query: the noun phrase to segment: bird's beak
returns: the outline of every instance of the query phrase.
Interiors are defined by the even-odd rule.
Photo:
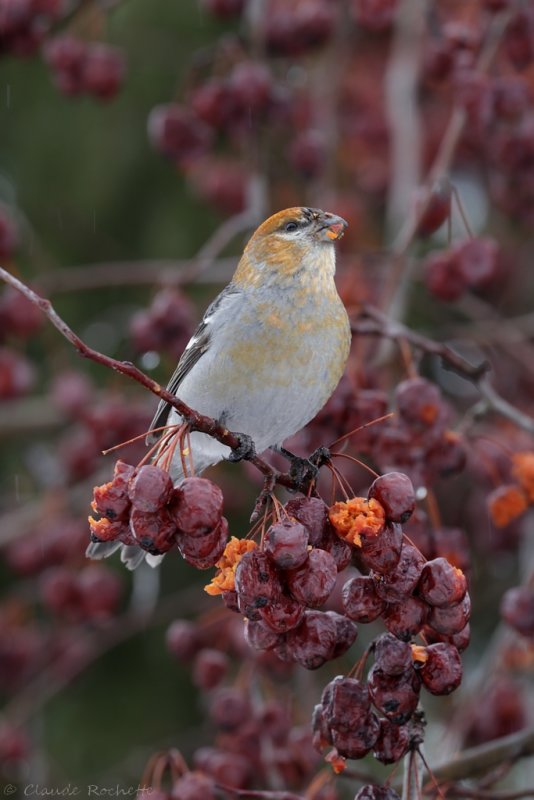
[[[348,225],[347,221],[336,215],[328,213],[324,213],[319,221],[320,223],[320,236],[326,240],[335,241],[340,239],[343,235]]]

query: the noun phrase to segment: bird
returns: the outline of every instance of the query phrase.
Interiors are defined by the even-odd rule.
[[[283,442],[311,421],[330,398],[343,374],[350,350],[351,336],[348,316],[335,284],[335,244],[342,236],[348,224],[341,216],[315,208],[294,207],[279,211],[263,222],[251,236],[230,282],[209,306],[183,353],[166,389],[193,409],[217,420],[228,429],[251,438],[257,453],[271,449],[283,452]],[[232,455],[231,449],[205,433],[191,432],[188,464],[192,462],[195,475]],[[132,570],[146,557],[153,567],[163,558],[147,554],[141,548],[109,542],[89,544],[88,556],[101,559],[122,546],[121,559]],[[154,443],[162,436],[162,427],[181,424],[181,417],[174,408],[162,399],[151,424],[147,442]],[[177,451],[170,469],[174,484],[178,486],[184,477],[181,455]]]

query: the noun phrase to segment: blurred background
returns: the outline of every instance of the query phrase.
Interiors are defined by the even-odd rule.
[[[515,628],[499,617],[505,591],[530,579],[534,566],[530,498],[496,522],[491,492],[516,485],[512,455],[533,450],[532,227],[534,220],[534,15],[532,3],[509,0],[442,1],[429,4],[402,0],[0,0],[0,264],[52,300],[57,311],[88,345],[116,358],[130,360],[165,384],[205,307],[229,279],[249,233],[271,212],[294,205],[314,205],[342,215],[350,222],[338,258],[338,288],[355,321],[356,336],[346,376],[326,410],[291,444],[302,456],[392,409],[402,418],[352,439],[348,451],[380,471],[397,468],[408,473],[419,491],[420,511],[409,534],[428,557],[445,553],[470,575],[473,606],[471,645],[463,656],[468,679],[455,695],[428,701],[428,752],[446,754],[532,725],[533,599]],[[187,759],[214,738],[205,681],[165,645],[167,626],[176,618],[197,619],[204,646],[225,654],[224,680],[243,679],[243,621],[201,590],[209,578],[172,553],[160,569],[127,573],[117,558],[96,566],[84,561],[92,487],[109,479],[117,456],[135,464],[145,452],[142,442],[103,457],[101,451],[146,431],[156,404],[147,391],[98,365],[85,361],[27,301],[8,288],[0,289],[0,574],[4,593],[0,608],[0,770],[7,780],[51,786],[137,784],[152,753],[178,747]],[[446,342],[471,363],[492,362],[492,384],[506,405],[444,367],[427,347],[398,350],[379,335],[388,325],[365,314],[369,306],[439,342]],[[300,668],[281,670],[272,690],[303,731],[324,684],[338,672],[347,671],[381,627],[377,622],[341,661],[312,676]],[[226,464],[209,475],[222,486],[231,533],[243,537],[260,483],[252,469]],[[440,429],[415,433],[400,413],[399,382],[419,374],[438,388]],[[307,765],[287,768],[289,786],[303,791],[321,765],[310,756]],[[364,469],[346,461],[341,468],[355,492],[365,494],[371,479]],[[504,785],[521,789],[534,782],[532,758],[523,760]],[[388,772],[371,761],[364,768],[381,780]],[[350,781],[327,797],[352,797]],[[320,484],[329,503],[330,479]]]

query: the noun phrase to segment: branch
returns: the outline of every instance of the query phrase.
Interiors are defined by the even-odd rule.
[[[432,770],[435,779],[441,782],[460,780],[484,772],[500,763],[508,761],[515,761],[525,757],[534,755],[534,728],[528,728],[521,731],[469,749],[447,762]],[[430,776],[426,775],[426,780]]]
[[[351,327],[353,333],[362,335],[377,336],[396,341],[403,339],[419,350],[440,357],[448,368],[474,384],[481,394],[488,408],[500,414],[531,434],[534,434],[534,419],[514,406],[498,394],[489,381],[488,373],[490,369],[490,362],[484,361],[477,365],[473,365],[446,345],[435,341],[411,330],[403,324],[389,320],[387,316],[372,306],[366,305],[359,312],[359,317],[352,322]]]
[[[130,362],[116,360],[91,348],[80,339],[56,312],[49,300],[39,295],[0,266],[0,278],[19,291],[43,312],[54,326],[74,347],[80,355],[130,378],[139,383],[158,397],[171,405],[180,415],[191,431],[201,432],[211,436],[234,451],[238,451],[244,441],[241,434],[229,431],[215,419],[196,412],[165,389]],[[250,453],[243,457],[256,467],[270,482],[292,488],[299,488],[288,473],[280,473],[258,456]]]

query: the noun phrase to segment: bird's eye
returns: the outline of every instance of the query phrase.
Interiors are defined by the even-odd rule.
[[[288,232],[293,232],[297,230],[298,226],[297,222],[293,221],[291,221],[285,224],[285,231]]]

